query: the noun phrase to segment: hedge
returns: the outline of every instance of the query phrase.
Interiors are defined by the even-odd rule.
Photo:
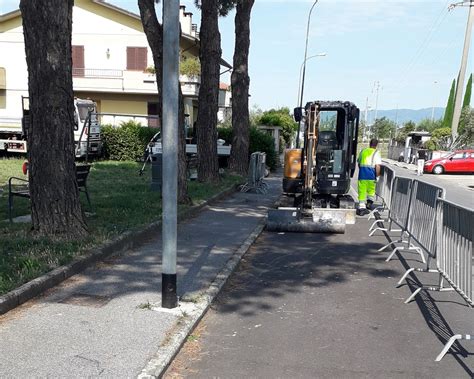
[[[266,163],[268,167],[273,170],[277,167],[277,154],[275,150],[274,142],[273,138],[269,134],[254,127],[250,127],[250,140],[249,153],[258,152],[266,152]],[[227,144],[231,144],[232,140],[232,129],[227,127],[219,127],[218,130],[218,138],[225,140]]]
[[[104,154],[107,159],[122,161],[131,160],[138,160],[142,158],[147,144],[158,130],[154,128],[143,127],[140,123],[131,121],[121,123],[119,127],[114,127],[111,125],[103,125],[101,130],[104,146]]]

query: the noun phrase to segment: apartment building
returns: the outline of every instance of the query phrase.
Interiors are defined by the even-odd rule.
[[[75,96],[79,98],[89,98],[97,102],[99,112],[153,116],[157,114],[157,89],[155,75],[147,72],[147,68],[153,67],[152,54],[142,27],[140,16],[101,0],[75,0],[73,11],[72,52],[73,66],[73,88]],[[25,55],[21,12],[17,10],[0,16],[0,126],[20,126],[22,113],[21,96],[28,96],[28,77]],[[185,6],[180,6],[180,18],[182,33],[180,44],[182,55],[186,57],[199,57],[199,43],[198,26],[192,23],[192,13],[186,12]],[[199,76],[180,76],[181,86],[185,101],[185,113],[189,115],[186,120],[191,126],[197,116],[197,103],[200,81]],[[232,67],[222,59],[223,71]],[[150,126],[156,126],[156,119],[150,119]],[[229,96],[222,95],[222,101],[230,101]],[[219,106],[225,108],[227,104],[223,103]]]

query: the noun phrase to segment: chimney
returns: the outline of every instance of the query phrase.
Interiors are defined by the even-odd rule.
[[[193,34],[192,33],[192,13],[190,12],[186,12],[186,8],[184,5],[180,5],[180,15],[179,13],[180,19],[181,29],[182,33],[189,35]]]

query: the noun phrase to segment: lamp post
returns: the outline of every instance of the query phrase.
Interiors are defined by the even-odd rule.
[[[301,65],[300,70],[299,80],[298,83],[300,84],[302,79],[302,75],[303,67],[305,64],[305,62],[313,58],[318,57],[324,57],[328,54],[325,52],[321,53],[319,53],[308,57]],[[297,101],[301,100],[300,99],[300,93],[301,87],[299,87],[298,90],[298,96]]]
[[[304,93],[304,85],[306,66],[307,56],[307,52],[309,36],[309,30],[312,12],[315,6],[318,2],[318,0],[315,0],[310,9],[308,16],[306,35],[305,48],[305,53],[303,63],[303,71],[301,83],[300,99],[299,104],[299,108],[302,108],[303,97]],[[299,148],[300,143],[299,140],[300,129],[301,125],[301,120],[298,124],[298,130],[297,135],[296,148]]]

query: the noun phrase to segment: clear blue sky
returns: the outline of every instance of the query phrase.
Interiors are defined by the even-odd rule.
[[[452,79],[457,75],[460,64],[468,11],[468,7],[459,7],[448,13],[447,8],[455,0],[407,0],[403,1],[381,0],[320,0],[312,12],[308,56],[323,52],[328,56],[308,60],[305,93],[305,101],[318,99],[351,100],[364,110],[367,96],[371,107],[375,106],[374,82],[380,81],[378,109],[410,108],[415,109],[436,106],[445,107]],[[299,72],[303,61],[307,16],[313,0],[256,0],[252,14],[250,63],[251,91],[250,102],[264,109],[283,106],[295,107],[297,100]],[[232,63],[234,40],[234,12],[220,21],[222,40],[223,58]],[[113,4],[138,13],[137,0],[108,0]],[[19,0],[0,0],[0,14],[12,10],[18,4]],[[194,6],[194,0],[181,0],[193,14],[194,23],[199,23],[200,13]],[[473,50],[471,45],[468,73],[473,71]]]

